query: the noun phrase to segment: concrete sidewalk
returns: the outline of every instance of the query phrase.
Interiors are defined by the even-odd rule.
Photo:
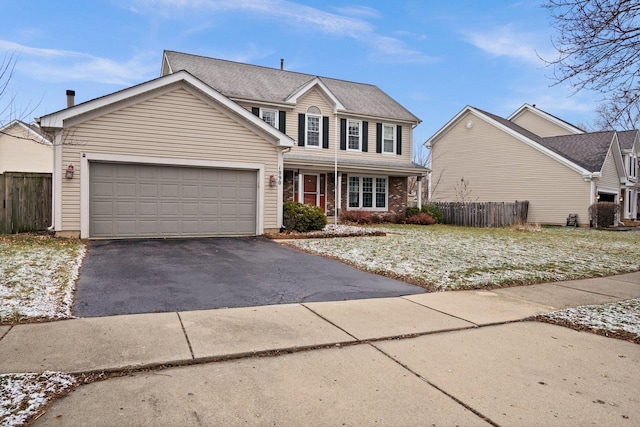
[[[585,423],[640,425],[640,346],[537,322],[510,323],[559,308],[640,297],[640,272],[611,277],[484,291],[452,292],[377,299],[79,319],[0,328],[0,373],[55,371],[74,373],[124,370],[167,365],[193,365],[144,372],[83,386],[57,402],[37,421],[43,425],[179,425],[296,424],[381,424],[385,425],[460,424],[580,425]]]

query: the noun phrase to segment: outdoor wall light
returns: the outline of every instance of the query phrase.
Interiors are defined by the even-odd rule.
[[[276,177],[275,175],[271,175],[269,178],[269,183],[272,187],[276,185],[277,181]]]
[[[74,166],[70,164],[67,168],[65,174],[65,178],[70,179],[72,179],[74,174]]]

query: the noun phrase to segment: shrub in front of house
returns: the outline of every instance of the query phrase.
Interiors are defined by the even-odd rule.
[[[432,204],[426,204],[421,207],[421,212],[426,213],[432,216],[436,221],[436,223],[442,223],[443,216],[440,210],[436,205]]]
[[[591,205],[589,208],[589,213],[591,220],[592,226],[601,228],[615,225],[616,219],[620,211],[620,205],[612,202],[599,202]]]
[[[411,206],[413,207],[407,207],[405,211],[406,218],[417,214],[421,212],[421,209],[418,207],[417,206],[415,207]]]
[[[320,207],[305,204],[297,202],[285,202],[283,205],[283,225],[287,232],[294,231],[303,232],[317,230],[322,230],[327,224],[327,218]]]
[[[431,225],[436,223],[436,219],[428,213],[424,212],[419,212],[419,213],[406,217],[405,222],[406,224],[425,225]]]
[[[363,225],[370,224],[372,223],[372,213],[367,211],[359,210],[346,210],[341,213],[340,218],[341,221]]]

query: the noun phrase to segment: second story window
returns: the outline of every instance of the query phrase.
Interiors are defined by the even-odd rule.
[[[260,111],[260,118],[267,123],[272,126],[276,128],[278,128],[278,111],[276,110],[262,109]]]
[[[348,120],[347,125],[348,130],[347,143],[347,150],[361,151],[361,122],[353,120]]]
[[[382,148],[383,153],[387,153],[394,154],[396,151],[396,134],[394,125],[383,125],[383,139],[382,143],[383,149]]]
[[[320,109],[312,105],[307,111],[306,120],[306,146],[311,147],[315,147],[320,148],[320,144],[322,131],[322,118]]]

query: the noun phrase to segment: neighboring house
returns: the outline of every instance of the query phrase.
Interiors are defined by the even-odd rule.
[[[53,147],[51,143],[35,123],[30,125],[18,120],[15,120],[0,128],[0,173],[9,172],[25,172],[52,173],[53,167]]]
[[[636,219],[638,214],[638,152],[640,148],[637,131],[588,133],[531,105],[526,104],[506,119],[470,106],[461,111],[424,144],[431,149],[430,201],[490,201],[497,202],[530,201],[528,222],[564,225],[569,214],[578,214],[580,225],[589,226],[589,206],[599,201],[621,202],[621,216],[625,219]]]
[[[412,129],[420,120],[374,86],[166,51],[164,55],[160,78],[41,117],[40,126],[55,136],[54,201],[54,228],[60,235],[79,235],[84,238],[259,235],[282,227],[282,202],[296,200],[320,206],[331,216],[341,209],[362,209],[381,212],[402,212],[407,206],[407,176],[423,176],[428,170],[411,163]],[[339,197],[336,205],[334,196],[336,159]],[[73,177],[67,178],[65,172],[71,165],[74,170]]]

